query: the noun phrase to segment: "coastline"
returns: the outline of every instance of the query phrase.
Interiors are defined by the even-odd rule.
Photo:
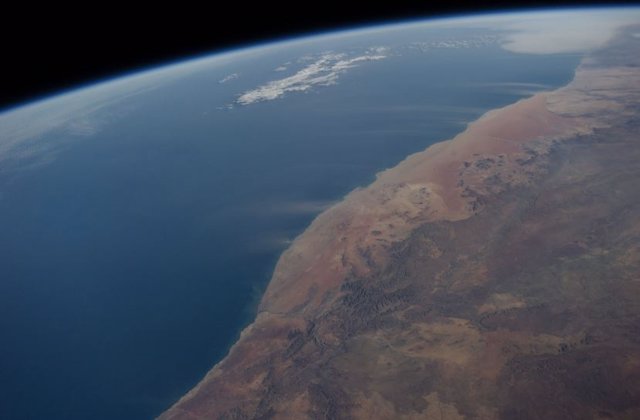
[[[281,413],[286,405],[287,417],[305,417],[313,404],[304,392],[291,401],[265,397],[278,378],[291,374],[297,369],[286,355],[302,346],[298,337],[311,337],[322,353],[341,347],[344,331],[337,332],[322,323],[333,316],[331,311],[345,295],[344,284],[371,277],[382,271],[394,257],[395,249],[421,226],[443,222],[461,222],[481,213],[487,201],[508,190],[528,187],[546,174],[549,152],[554,145],[561,141],[591,134],[595,129],[609,127],[608,117],[617,109],[616,96],[636,73],[631,70],[632,76],[619,69],[589,68],[586,60],[576,71],[574,79],[566,86],[553,91],[540,93],[486,113],[453,138],[435,144],[423,151],[410,155],[397,165],[378,174],[376,180],[367,187],[354,190],[339,203],[321,213],[281,256],[261,301],[256,319],[244,329],[226,357],[212,368],[201,382],[158,418],[175,419],[260,411],[265,400],[270,401],[272,413]],[[584,88],[601,85],[612,93],[610,98],[594,97]],[[436,256],[442,252],[437,246],[428,245],[425,252]],[[619,75],[619,84],[611,82],[612,75]]]
[[[157,419],[164,420],[190,417],[189,411],[182,409],[182,405],[196,398],[208,384],[223,375],[227,364],[241,353],[243,358],[259,357],[260,353],[247,354],[246,342],[265,329],[305,328],[304,317],[317,314],[321,305],[326,305],[329,301],[320,302],[316,281],[322,281],[322,290],[325,294],[339,285],[352,270],[356,270],[358,275],[364,275],[374,267],[384,263],[384,252],[389,246],[406,238],[415,227],[421,224],[441,220],[457,221],[471,217],[479,208],[474,209],[475,195],[463,196],[455,172],[476,154],[503,153],[515,158],[524,152],[519,146],[542,135],[565,136],[576,133],[575,129],[546,109],[546,101],[552,92],[539,93],[501,108],[491,110],[467,125],[466,129],[453,138],[436,143],[424,150],[410,155],[398,164],[377,174],[374,182],[367,187],[355,189],[341,201],[318,215],[311,224],[281,255],[266,290],[261,299],[256,319],[241,331],[239,338],[231,347],[227,355],[209,371],[201,381]],[[526,114],[532,110],[540,112],[554,121],[552,131],[537,131],[545,125],[523,129],[515,139],[493,136],[489,133],[502,118],[529,121],[534,124]],[[364,242],[374,249],[374,260],[367,261],[359,250]],[[479,136],[487,143],[480,144],[472,141],[478,132],[486,131]],[[382,248],[371,240],[377,242],[383,234],[387,238]],[[411,202],[411,195],[417,193],[423,201]],[[310,280],[293,284],[303,276]],[[456,194],[444,193],[451,186]],[[282,340],[282,333],[269,336]],[[372,238],[370,232],[384,232]],[[376,214],[379,208],[389,211]],[[441,156],[449,159],[436,162]],[[349,260],[349,266],[344,261],[345,255]]]
[[[563,137],[589,130],[580,129],[547,110],[548,96],[571,85],[573,81],[568,85],[555,91],[538,93],[501,108],[490,110],[471,123],[455,137],[434,144],[422,151],[409,155],[397,165],[378,173],[374,182],[366,187],[355,189],[341,201],[318,215],[311,224],[280,256],[272,277],[261,299],[255,320],[244,329],[225,357],[210,370],[201,381],[157,419],[162,420],[190,418],[191,413],[180,406],[199,397],[208,384],[223,376],[227,364],[239,363],[241,359],[260,358],[266,354],[247,341],[256,341],[256,337],[266,339],[266,347],[282,347],[269,341],[284,341],[284,330],[305,328],[305,318],[322,313],[322,307],[334,302],[338,295],[335,291],[348,275],[363,276],[384,263],[386,258],[385,252],[395,243],[403,240],[419,225],[440,220],[458,221],[468,218],[481,209],[473,207],[478,198],[475,192],[464,196],[464,190],[469,191],[469,185],[459,185],[459,170],[468,162],[480,162],[483,155],[506,154],[513,161],[527,155],[520,146],[544,136]],[[492,135],[494,130],[502,130],[503,121],[526,122],[526,129],[516,131],[515,138]],[[362,250],[363,245],[371,248],[374,256],[364,256]],[[552,123],[550,130],[532,115]],[[257,391],[259,381],[255,380],[246,387]],[[380,235],[385,237],[384,245],[379,245]],[[274,330],[274,332],[263,336],[265,330]],[[483,143],[474,141],[479,136]],[[319,288],[325,296],[319,296]],[[454,194],[446,193],[451,188]],[[411,199],[417,194],[417,201]]]

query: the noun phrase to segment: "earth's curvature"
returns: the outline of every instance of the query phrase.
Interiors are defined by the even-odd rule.
[[[0,418],[130,419],[360,418],[373,419],[632,419],[640,417],[640,166],[640,8],[601,9],[490,15],[384,26],[261,46],[194,60],[125,77],[4,111],[0,116],[0,327]]]

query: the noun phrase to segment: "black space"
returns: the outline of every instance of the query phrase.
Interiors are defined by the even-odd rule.
[[[194,55],[292,36],[374,23],[425,17],[520,9],[598,5],[594,2],[488,1],[441,1],[405,2],[396,0],[357,2],[347,0],[337,1],[260,2],[231,0],[202,2],[197,5],[178,0],[165,3],[159,2],[144,4],[108,2],[88,2],[82,7],[54,3],[49,6],[39,6],[33,1],[5,14],[0,30],[0,38],[3,42],[0,84],[0,110],[36,98],[52,94],[78,85]]]

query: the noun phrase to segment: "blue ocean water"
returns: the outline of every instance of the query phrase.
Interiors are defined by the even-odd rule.
[[[0,419],[141,419],[158,415],[198,381],[226,352],[250,319],[280,253],[325,206],[373,180],[375,173],[438,141],[450,138],[487,110],[507,105],[537,90],[567,84],[580,59],[578,55],[522,55],[506,52],[494,44],[472,49],[435,49],[424,52],[407,47],[387,59],[363,64],[342,75],[337,84],[267,102],[225,109],[240,93],[282,75],[272,70],[303,55],[331,49],[357,47],[362,39],[352,44],[298,46],[266,53],[167,84],[105,110],[105,119],[95,133],[64,145],[52,161],[30,169],[0,176],[0,333]],[[60,144],[69,134],[63,130],[46,134],[40,141]],[[218,80],[237,71],[239,77],[222,84]],[[394,42],[406,41],[407,33],[394,37]]]

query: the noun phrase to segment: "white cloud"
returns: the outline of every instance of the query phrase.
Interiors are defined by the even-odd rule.
[[[475,83],[470,86],[476,86],[489,88],[494,92],[520,95],[525,96],[529,96],[543,91],[552,89],[551,85],[537,83],[517,82],[494,82],[490,83]]]
[[[0,170],[6,169],[8,161],[19,162],[20,167],[26,167],[26,162],[35,159],[39,162],[50,161],[64,142],[89,137],[100,131],[109,122],[130,111],[129,99],[199,71],[215,68],[247,53],[243,51],[234,55],[216,56],[198,59],[145,71],[129,76],[98,83],[91,86],[20,106],[0,113]],[[48,134],[55,132],[62,134],[55,137],[56,141],[41,141]]]
[[[482,36],[476,36],[466,39],[450,39],[416,42],[409,43],[409,48],[416,49],[425,52],[435,49],[463,49],[478,48],[490,45],[496,43],[498,39],[498,37],[494,35],[484,35]]]
[[[335,84],[341,74],[363,62],[379,60],[386,58],[386,49],[382,47],[376,47],[366,51],[365,54],[349,58],[346,54],[326,53],[321,56],[291,76],[269,82],[255,89],[247,91],[239,96],[236,101],[239,105],[247,105],[259,102],[273,100],[279,98],[288,92],[305,92],[316,86],[329,86]]]
[[[145,80],[131,78],[111,82],[28,105],[0,115],[0,163],[6,168],[15,164],[22,168],[37,166],[33,161],[44,162],[51,161],[59,148],[70,141],[90,137],[100,131],[103,126],[130,108],[122,103],[132,97],[156,88],[164,79],[152,78]],[[60,134],[47,141],[40,140],[53,131]]]
[[[510,51],[521,53],[541,54],[558,53],[583,53],[600,47],[607,43],[622,26],[640,23],[640,8],[635,7],[613,8],[569,9],[558,11],[537,12],[533,11],[456,17],[423,21],[403,26],[408,29],[424,28],[425,30],[441,28],[454,29],[485,29],[501,31],[504,35],[501,46]],[[402,26],[388,26],[384,30],[403,30]],[[359,34],[365,34],[364,30]]]
[[[544,54],[555,53],[575,53],[586,52],[604,46],[615,34],[617,30],[626,25],[640,22],[640,10],[604,10],[570,11],[541,14],[542,13],[533,13],[529,16],[524,14],[519,18],[514,18],[512,22],[503,24],[501,28],[510,31],[501,47],[510,51],[520,53]]]
[[[286,62],[274,69],[274,71],[279,72],[286,71],[291,64],[291,62],[289,61],[287,62]]]
[[[335,201],[313,200],[308,200],[306,201],[297,201],[273,203],[267,203],[261,206],[260,211],[264,213],[265,209],[276,214],[299,215],[309,214],[313,215],[322,212],[336,203]]]
[[[219,80],[218,83],[222,84],[236,79],[240,76],[239,75],[238,73],[233,73]]]

